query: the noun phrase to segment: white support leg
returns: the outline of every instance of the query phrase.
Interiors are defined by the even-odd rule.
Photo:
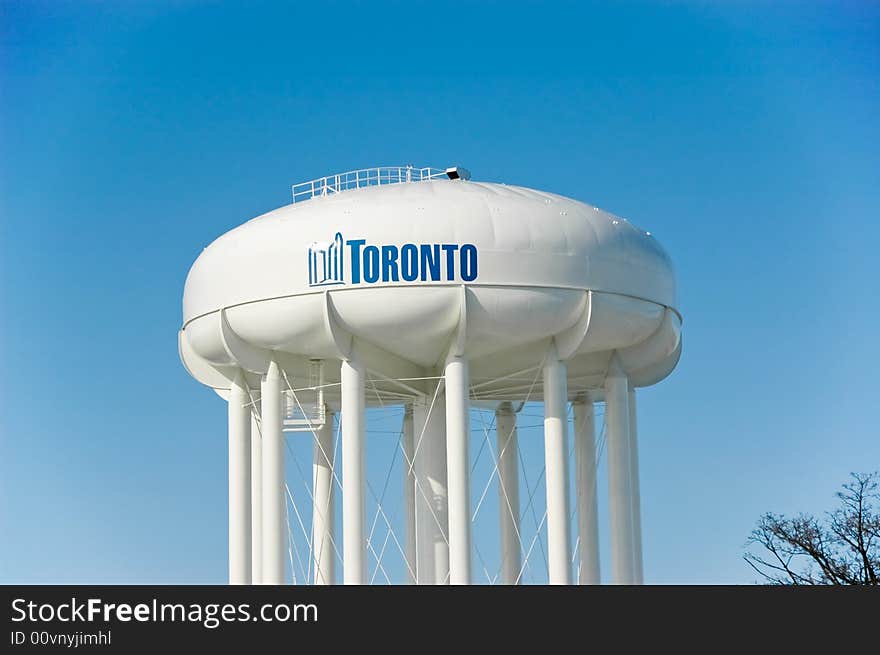
[[[251,584],[251,481],[250,442],[251,414],[248,393],[243,373],[238,372],[231,386],[228,404],[228,450],[229,542],[229,583],[233,585]]]
[[[449,510],[449,538],[450,584],[466,585],[471,583],[470,499],[469,480],[470,467],[469,462],[469,401],[467,361],[460,357],[450,357],[445,366],[447,449],[447,471]]]
[[[262,583],[273,585],[283,584],[285,580],[287,545],[287,527],[284,456],[282,422],[281,375],[277,363],[272,361],[262,382],[261,397],[262,461],[262,502],[263,518],[262,563]]]
[[[449,584],[448,508],[447,479],[445,395],[439,392],[436,397],[432,394],[413,402],[415,477],[416,539],[416,565],[417,583],[421,585],[440,585]]]
[[[333,414],[328,407],[325,411],[325,423],[316,432],[313,453],[313,509],[312,532],[312,551],[314,559],[314,585],[335,585],[334,520],[333,442]]]
[[[611,540],[612,556],[612,577],[615,584],[633,584],[635,580],[633,568],[633,540],[632,501],[630,494],[629,472],[630,468],[629,437],[628,381],[625,372],[621,369],[616,354],[612,357],[605,383],[606,407],[605,419],[607,440]]]
[[[639,469],[637,419],[635,390],[630,388],[628,394],[629,416],[629,437],[630,484],[632,504],[634,571],[634,584],[643,584],[643,564],[641,526],[640,490]]]
[[[496,411],[496,424],[498,459],[500,533],[501,557],[501,584],[513,585],[518,583],[521,566],[521,544],[519,528],[519,481],[517,419],[511,403],[503,402]]]
[[[262,449],[261,428],[258,417],[259,409],[254,407],[251,412],[251,552],[252,556],[251,581],[254,585],[262,584]]]
[[[348,585],[366,584],[365,483],[364,464],[365,430],[365,370],[362,365],[353,361],[343,361],[341,367],[341,385],[342,407],[341,424],[342,434],[343,544],[343,565],[344,583]]]
[[[403,419],[401,444],[403,453],[403,489],[406,538],[405,565],[407,584],[416,584],[416,499],[414,457],[414,428],[413,409],[412,405],[406,405]]]
[[[582,585],[600,585],[598,513],[596,473],[595,424],[594,404],[591,397],[587,394],[573,401],[575,467],[576,471],[577,506],[579,538],[579,570],[578,583]]]
[[[545,419],[544,420],[547,518],[549,584],[567,585],[571,583],[571,564],[569,524],[567,410],[567,377],[565,364],[557,359],[554,348],[548,358],[543,370]]]

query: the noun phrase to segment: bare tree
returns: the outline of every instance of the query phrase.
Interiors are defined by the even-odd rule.
[[[852,479],[836,494],[841,504],[822,521],[811,515],[801,514],[791,518],[771,513],[764,514],[747,541],[748,551],[743,557],[768,583],[782,585],[878,585],[880,570],[880,475],[876,472],[869,474],[851,474]]]

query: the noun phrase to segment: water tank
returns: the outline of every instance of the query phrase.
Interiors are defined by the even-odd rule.
[[[337,175],[320,180],[308,197],[260,216],[218,237],[196,258],[185,283],[180,350],[183,361],[195,378],[223,393],[239,366],[254,374],[265,370],[269,356],[279,357],[290,378],[307,379],[311,359],[337,359],[357,348],[368,367],[390,378],[417,377],[440,366],[451,346],[468,357],[477,400],[514,400],[522,395],[506,378],[542,360],[552,339],[568,364],[569,392],[600,387],[614,351],[635,387],[654,384],[671,372],[679,355],[681,318],[676,308],[675,277],[670,259],[653,235],[625,219],[574,199],[518,186],[450,178],[432,168],[407,184],[406,169],[375,169],[360,173],[359,184],[344,186]],[[331,383],[335,373],[329,366],[324,374]],[[385,170],[401,171],[385,178]]]

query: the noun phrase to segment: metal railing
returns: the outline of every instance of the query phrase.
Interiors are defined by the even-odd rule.
[[[447,178],[446,170],[428,167],[418,168],[411,166],[399,166],[397,167],[375,167],[326,176],[309,181],[292,185],[292,197],[294,203],[321,196],[325,196],[338,193],[347,190],[373,186],[423,181],[432,179]]]

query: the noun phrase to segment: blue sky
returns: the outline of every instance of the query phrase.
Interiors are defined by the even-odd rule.
[[[176,356],[183,283],[191,262],[214,237],[254,216],[289,202],[289,184],[328,173],[381,164],[466,165],[477,179],[520,184],[572,196],[621,215],[653,232],[677,266],[685,341],[681,364],[669,379],[639,395],[646,581],[661,583],[750,583],[755,576],[741,559],[742,545],[761,512],[823,512],[849,472],[880,469],[880,438],[877,430],[880,204],[880,11],[874,3],[730,2],[594,3],[407,3],[4,2],[0,3],[0,523],[0,582],[223,582],[226,577],[225,404],[187,375]],[[370,462],[370,475],[380,487],[388,461]],[[523,430],[524,451],[541,443],[537,430]],[[491,543],[491,519],[478,531]]]

